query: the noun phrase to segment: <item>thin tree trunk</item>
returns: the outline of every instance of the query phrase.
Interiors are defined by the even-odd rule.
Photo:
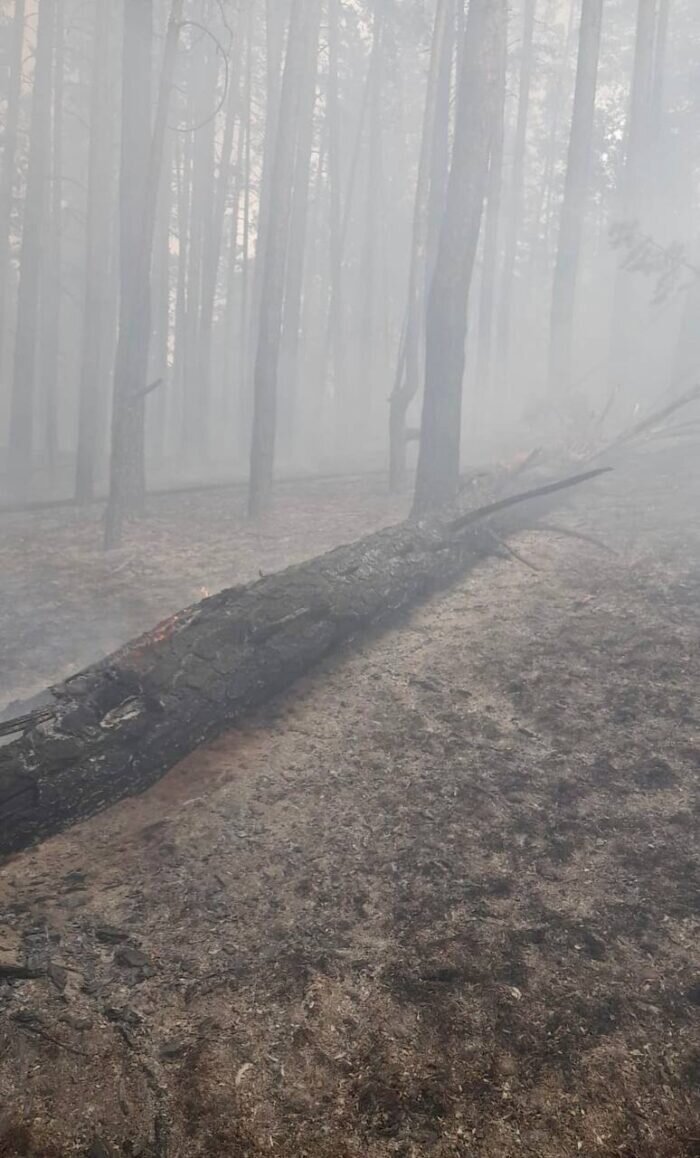
[[[177,232],[178,240],[176,294],[173,363],[173,406],[171,412],[169,448],[178,451],[180,446],[182,415],[184,410],[186,385],[187,345],[186,323],[187,317],[187,273],[189,262],[189,230],[191,193],[192,143],[190,135],[185,139],[179,136],[179,155],[176,159],[177,173]]]
[[[146,234],[149,160],[152,143],[151,120],[152,90],[152,0],[125,0],[122,64],[122,134],[120,190],[120,318],[114,377],[110,479],[110,490],[105,521],[105,547],[119,546],[124,519],[139,509],[144,491],[144,404],[142,392],[146,384],[150,331],[150,257],[143,250]]]
[[[420,516],[434,507],[454,501],[459,484],[462,401],[468,300],[480,230],[490,154],[499,101],[500,54],[506,10],[504,0],[471,0],[465,32],[464,61],[459,85],[454,144],[446,206],[433,281],[429,297],[426,338],[426,377],[414,513]]]
[[[507,69],[507,27],[504,21],[499,28],[502,34],[499,49],[498,105],[495,119],[489,164],[489,173],[483,251],[483,263],[479,309],[477,356],[477,386],[480,396],[491,394],[494,347],[494,313],[498,267],[502,200]]]
[[[344,263],[346,244],[352,216],[366,122],[368,117],[372,85],[372,64],[371,59],[367,72],[348,173],[344,202],[341,196],[342,172],[339,153],[333,162],[337,175],[337,190],[334,196],[338,198],[339,232],[332,226],[332,270],[326,334],[324,365],[324,377],[333,355],[335,419],[336,423],[336,443],[347,449],[347,431],[349,410],[353,403],[349,390],[346,341],[346,302],[344,294]]]
[[[105,389],[106,353],[103,347],[108,290],[106,272],[108,265],[110,222],[109,203],[107,197],[111,174],[109,127],[110,116],[108,79],[105,66],[110,54],[110,0],[96,0],[93,43],[93,59],[88,170],[85,283],[75,491],[77,501],[86,503],[93,500],[95,487],[95,457],[98,445],[100,399]]]
[[[414,212],[409,273],[408,299],[406,308],[403,337],[390,405],[390,490],[399,492],[405,484],[406,466],[406,414],[419,389],[425,295],[431,169],[434,141],[438,131],[436,121],[442,52],[448,19],[455,20],[450,0],[438,0],[432,40],[431,55],[428,75]]]
[[[58,452],[58,387],[60,379],[60,335],[62,280],[62,229],[63,207],[63,149],[65,42],[65,13],[64,0],[56,0],[54,37],[55,41],[54,66],[52,144],[52,161],[49,187],[50,191],[50,211],[46,260],[47,266],[45,288],[42,304],[42,326],[43,330],[42,373],[45,414],[45,431],[47,462],[50,478],[54,478]]]
[[[521,69],[520,76],[518,110],[514,146],[513,163],[506,218],[505,246],[498,325],[498,349],[504,376],[508,375],[514,281],[521,230],[527,137],[533,68],[535,15],[537,0],[525,0]]]
[[[180,447],[182,456],[190,462],[201,462],[205,459],[209,410],[209,395],[205,391],[210,384],[200,382],[200,336],[201,332],[204,258],[206,237],[209,232],[212,208],[211,179],[214,162],[214,126],[209,118],[215,99],[215,89],[212,79],[211,58],[206,52],[192,78],[192,108],[193,124],[199,126],[192,133],[192,185],[189,234],[189,262],[187,278],[185,397]]]
[[[251,4],[249,11],[247,32],[245,92],[244,103],[245,111],[243,167],[243,209],[241,269],[240,342],[239,385],[240,397],[238,437],[235,444],[243,449],[242,432],[247,429],[244,400],[248,393],[246,389],[249,363],[248,346],[250,334],[250,247],[251,225],[252,93],[253,25],[253,8]]]
[[[287,262],[295,154],[301,98],[304,83],[309,41],[317,44],[320,22],[320,0],[293,0],[290,28],[280,103],[280,111],[270,197],[268,238],[266,246],[255,373],[255,387],[248,509],[251,518],[261,516],[269,505],[273,481],[277,418],[277,390],[286,266]]]
[[[124,518],[130,513],[142,510],[145,499],[145,392],[151,329],[151,267],[158,198],[171,93],[182,18],[183,0],[173,0],[166,38],[155,117],[151,130],[152,76],[153,0],[125,0],[122,76],[122,143],[120,189],[121,254],[120,271],[121,286],[119,335],[115,361],[109,498],[105,518],[105,547],[110,548],[119,545]]]
[[[281,384],[280,413],[284,440],[289,456],[293,457],[296,446],[298,415],[300,337],[302,322],[302,306],[309,217],[310,175],[318,69],[317,58],[318,38],[309,40],[304,82],[300,98],[299,127],[296,145],[285,294],[281,356]]]
[[[266,0],[266,93],[265,130],[261,173],[258,194],[258,211],[250,309],[250,331],[247,343],[253,365],[247,368],[243,394],[243,424],[247,434],[252,428],[254,405],[255,379],[255,360],[259,342],[259,328],[268,236],[274,225],[270,220],[270,207],[276,155],[278,121],[280,116],[280,97],[285,44],[286,8],[277,0]]]
[[[570,387],[576,292],[581,246],[589,188],[598,68],[600,52],[603,0],[583,0],[580,32],[576,87],[558,249],[553,284],[549,359],[549,388],[552,396],[566,394]]]
[[[229,87],[219,167],[215,185],[210,227],[205,232],[202,272],[202,301],[199,340],[199,386],[204,407],[211,396],[211,376],[212,342],[216,296],[223,249],[225,216],[232,180],[232,158],[235,129],[240,113],[240,57],[229,63]],[[232,254],[234,265],[236,260],[237,224],[237,208],[236,204]],[[230,391],[230,383],[226,382],[226,389]],[[238,46],[240,52],[241,42],[238,37]]]
[[[549,261],[552,208],[556,183],[555,178],[558,159],[559,132],[567,85],[569,67],[574,41],[577,0],[569,0],[569,13],[564,52],[553,89],[550,117],[550,127],[545,155],[545,168],[539,191],[537,208],[534,217],[535,238],[530,264],[533,279],[538,270],[543,274],[547,270]]]
[[[666,98],[667,80],[666,75],[670,13],[670,0],[659,0],[659,6],[656,31],[650,102],[650,155],[649,162],[652,175],[652,197],[654,217],[663,220],[665,199],[667,195],[666,183],[668,155],[668,142],[666,108]]]
[[[12,228],[14,182],[16,178],[16,159],[20,103],[25,22],[25,0],[15,0],[14,14],[11,31],[9,58],[9,73],[6,117],[3,136],[2,167],[0,174],[0,382],[4,382],[5,350],[9,330],[7,319],[7,295],[9,276],[10,245]]]
[[[658,0],[639,0],[636,36],[634,66],[627,133],[626,157],[621,188],[621,216],[624,221],[643,204],[648,175],[646,171],[652,123],[652,106],[654,87],[654,72],[656,37],[656,19]]]
[[[644,216],[650,187],[650,176],[648,168],[652,102],[657,0],[639,0],[638,6],[634,62],[627,130],[626,157],[619,190],[618,221],[627,222]],[[627,376],[634,310],[629,275],[622,267],[618,266],[615,284],[611,322],[610,369],[611,391],[617,392]]]
[[[322,370],[324,381],[329,368],[332,364],[333,400],[336,406],[346,393],[344,373],[345,361],[343,341],[343,275],[342,206],[342,182],[339,73],[339,32],[341,0],[328,0],[328,50],[329,56],[326,113],[328,120],[329,242],[330,279],[329,292],[329,304],[325,356]]]
[[[463,18],[463,0],[447,0],[446,13],[438,71],[439,79],[436,99],[435,118],[432,143],[428,211],[428,230],[425,278],[426,297],[432,281],[445,208],[450,165],[450,141],[452,86],[457,35],[457,13],[461,9]],[[458,55],[464,46],[460,43]]]
[[[9,460],[11,489],[17,498],[24,498],[30,488],[35,435],[38,335],[43,247],[46,231],[48,175],[50,152],[53,45],[55,17],[55,0],[40,0],[39,6],[30,141],[17,298],[17,317],[10,422]]]
[[[384,31],[386,19],[385,0],[374,0],[374,34],[370,72],[370,90],[368,110],[368,130],[367,181],[364,220],[364,251],[362,261],[362,291],[360,311],[356,389],[353,394],[350,416],[353,450],[362,449],[365,445],[372,426],[372,415],[377,373],[378,315],[380,310],[378,277],[379,255],[382,242],[379,225],[382,200],[383,163],[382,93],[384,81]]]
[[[150,402],[147,417],[147,439],[148,453],[159,466],[163,464],[166,442],[166,434],[171,397],[169,375],[170,307],[171,265],[170,243],[174,141],[167,144],[161,177],[154,243],[152,288],[153,296],[153,321],[150,357],[149,382],[161,382]]]

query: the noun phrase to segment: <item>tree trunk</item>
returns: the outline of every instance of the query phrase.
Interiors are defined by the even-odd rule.
[[[372,56],[367,69],[363,93],[349,165],[344,200],[341,195],[342,171],[340,149],[334,146],[334,127],[329,125],[329,165],[336,177],[330,176],[335,189],[331,196],[332,213],[338,213],[339,230],[331,220],[331,281],[324,356],[324,376],[333,359],[335,442],[341,453],[347,452],[348,431],[355,400],[350,389],[346,333],[350,294],[345,295],[344,266],[347,239],[351,223],[366,123],[368,118],[373,79]],[[329,94],[329,114],[337,117],[337,132],[340,132],[340,108],[337,69],[337,55],[338,45],[335,41],[335,78]],[[330,28],[337,38],[338,24]],[[336,96],[331,103],[332,92]]]
[[[390,489],[395,493],[403,489],[406,475],[406,418],[409,407],[418,392],[420,381],[420,365],[424,336],[424,314],[427,261],[431,164],[438,127],[436,123],[438,96],[441,84],[440,67],[448,19],[455,20],[451,0],[438,0],[433,33],[425,103],[414,211],[409,272],[408,298],[405,315],[402,342],[390,405]],[[446,65],[451,72],[451,58]]]
[[[16,176],[16,162],[22,71],[25,20],[25,0],[15,0],[14,15],[12,24],[9,57],[9,74],[2,160],[2,168],[0,172],[0,382],[5,382],[5,361],[6,343],[9,332],[7,317],[7,295],[9,275],[10,244],[12,231],[13,195]]]
[[[174,159],[174,141],[172,137],[166,147],[158,197],[158,207],[154,237],[152,268],[152,284],[153,318],[148,378],[149,383],[161,382],[149,403],[146,417],[147,457],[159,466],[163,466],[166,450],[166,435],[171,404],[171,391],[169,379],[170,350],[171,252],[170,248]]]
[[[205,232],[205,237],[202,268],[202,301],[199,340],[199,387],[202,393],[204,403],[211,398],[211,368],[215,302],[224,245],[224,229],[226,208],[231,188],[234,133],[239,116],[240,92],[240,56],[230,62],[229,67],[227,102],[218,173],[216,177],[210,226]],[[232,253],[234,265],[236,260],[237,225],[237,204]],[[224,386],[228,392],[231,388],[231,383],[227,381]],[[240,54],[241,41],[239,36],[236,43]],[[228,335],[231,342],[233,335]]]
[[[110,151],[110,98],[106,68],[110,53],[110,0],[96,0],[94,22],[93,55],[87,195],[85,281],[75,494],[78,502],[87,503],[93,501],[95,490],[95,457],[98,445],[100,399],[105,391],[106,359],[103,341],[108,300],[107,271],[109,263],[110,206],[107,195],[112,171]]]
[[[212,177],[214,166],[215,127],[212,114],[216,101],[216,89],[213,51],[207,41],[207,48],[192,75],[193,150],[189,238],[189,260],[187,280],[187,305],[186,318],[187,336],[185,372],[185,400],[180,447],[182,457],[189,462],[200,464],[206,460],[210,411],[209,379],[202,380],[202,337],[205,252],[212,222]]]
[[[110,548],[120,544],[124,517],[142,510],[145,499],[145,394],[151,330],[151,267],[159,188],[176,57],[182,20],[183,0],[173,0],[166,38],[155,118],[151,130],[152,78],[153,0],[125,0],[122,75],[122,141],[120,187],[120,326],[115,362],[109,498],[105,518],[105,547]]]
[[[266,0],[266,93],[265,124],[262,169],[258,191],[259,202],[252,281],[252,291],[250,307],[250,331],[247,343],[253,365],[246,368],[243,396],[242,419],[247,437],[252,437],[255,385],[255,361],[259,344],[259,331],[263,285],[266,267],[266,252],[269,232],[273,226],[270,219],[270,202],[273,190],[274,168],[277,152],[277,133],[280,110],[280,98],[288,6],[281,4],[280,0]]]
[[[290,225],[290,238],[287,264],[281,356],[281,385],[280,414],[284,441],[288,457],[293,459],[297,444],[297,430],[299,401],[300,345],[305,262],[306,258],[310,200],[310,169],[313,143],[318,67],[318,38],[309,40],[304,84],[300,99],[299,128],[297,137]]]
[[[483,263],[479,311],[477,359],[477,389],[482,398],[491,393],[494,349],[494,312],[499,255],[503,176],[506,88],[507,74],[507,29],[504,23],[501,27],[502,34],[499,49],[499,96],[490,156],[486,215],[483,250]]]
[[[255,375],[255,390],[248,507],[250,517],[255,518],[263,514],[270,503],[273,479],[277,418],[277,390],[286,267],[289,243],[289,228],[300,105],[308,59],[308,42],[317,43],[320,20],[320,0],[293,0],[290,28],[280,103],[280,112],[270,197],[268,235],[264,258],[265,264],[261,300]]]
[[[363,221],[364,238],[362,262],[362,292],[360,304],[359,330],[355,385],[350,401],[349,432],[353,450],[362,452],[372,428],[372,412],[377,381],[378,316],[380,311],[378,269],[383,240],[380,225],[383,179],[383,165],[382,94],[384,82],[384,47],[386,16],[386,0],[374,0],[373,41],[369,78],[368,119],[367,126],[368,136],[365,207]]]
[[[46,276],[41,310],[43,335],[42,370],[43,395],[45,410],[45,446],[50,479],[54,479],[58,452],[58,390],[60,378],[60,336],[62,281],[62,243],[64,183],[63,164],[63,144],[65,71],[65,11],[64,0],[55,0],[53,111],[52,132],[52,160],[49,187],[50,194],[46,254]]]
[[[520,74],[518,109],[514,146],[513,164],[506,216],[505,246],[498,325],[498,349],[505,382],[508,378],[513,291],[521,229],[527,137],[534,56],[534,31],[537,0],[525,0],[521,69]]]
[[[544,174],[539,189],[537,208],[534,217],[535,238],[530,263],[532,281],[536,280],[538,274],[544,277],[549,266],[551,224],[557,166],[559,158],[559,131],[569,72],[569,63],[574,43],[575,23],[574,19],[578,0],[569,0],[569,12],[564,54],[552,89],[551,108],[549,113],[550,125],[546,150]]]
[[[639,0],[638,7],[634,62],[627,130],[625,163],[620,183],[619,193],[618,220],[624,222],[632,221],[644,216],[650,187],[650,174],[648,170],[650,133],[652,126],[652,101],[657,0]],[[611,388],[615,393],[626,380],[628,369],[627,365],[634,323],[634,305],[628,273],[621,267],[617,268],[611,322],[610,366]],[[632,399],[627,398],[627,406],[633,405]]]
[[[190,220],[192,143],[190,135],[186,138],[180,133],[176,158],[177,176],[177,233],[178,241],[173,366],[173,405],[171,411],[169,446],[179,450],[186,386],[186,353],[187,341],[186,328],[187,306],[187,271],[189,263],[189,224]]]
[[[553,284],[549,362],[549,387],[552,397],[565,395],[570,387],[576,292],[581,245],[589,188],[598,68],[600,52],[603,0],[584,0],[582,10],[576,85],[565,188],[561,219],[558,249]]]
[[[110,548],[120,545],[124,518],[140,510],[145,490],[144,467],[144,401],[142,392],[146,384],[151,320],[150,283],[150,261],[143,249],[146,237],[148,182],[151,145],[153,0],[125,0],[122,64],[122,132],[120,190],[120,317],[114,376],[109,500],[105,518],[105,547]]]
[[[243,165],[243,209],[241,263],[240,336],[238,431],[235,446],[243,452],[249,424],[246,420],[246,400],[248,396],[250,317],[250,281],[251,261],[250,257],[251,217],[252,135],[253,8],[251,4],[247,25],[246,68],[244,107],[245,111]]]
[[[471,0],[465,33],[464,62],[459,87],[453,152],[446,206],[432,287],[429,294],[426,339],[426,376],[421,437],[414,509],[416,515],[452,501],[457,493],[460,468],[461,417],[468,299],[481,223],[490,154],[499,101],[500,54],[506,10],[502,0]]]
[[[463,0],[447,0],[445,21],[441,45],[438,69],[438,83],[431,153],[428,210],[428,228],[425,279],[425,291],[426,298],[432,282],[445,208],[450,166],[450,138],[453,77],[455,70],[455,51],[457,36],[458,12],[464,13]],[[457,55],[461,55],[463,47],[460,41]],[[461,71],[457,68],[458,78]]]
[[[329,55],[328,74],[328,88],[326,100],[326,116],[328,120],[329,247],[329,305],[324,359],[322,370],[324,382],[332,370],[332,397],[335,407],[346,395],[343,313],[342,166],[339,72],[340,0],[328,0],[328,51]],[[326,388],[323,400],[327,404],[329,394]],[[322,421],[321,430],[326,429],[326,423]]]
[[[55,0],[40,0],[39,4],[29,153],[17,298],[17,316],[10,421],[9,457],[11,490],[17,499],[25,498],[31,484],[33,454],[35,443],[35,419],[39,314],[42,273],[43,245],[46,231],[48,176],[51,130],[52,65],[55,16]]]

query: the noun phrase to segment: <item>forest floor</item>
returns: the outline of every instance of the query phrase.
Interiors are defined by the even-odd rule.
[[[149,791],[12,860],[0,871],[0,966],[27,960],[38,976],[0,982],[0,1155],[282,1158],[521,1158],[697,1158],[700,1153],[700,890],[698,774],[700,770],[700,456],[646,452],[586,491],[552,521],[603,538],[617,553],[541,530],[522,533],[513,544],[537,572],[511,558],[493,559],[394,627],[343,652],[247,723],[192,755]],[[140,592],[134,620],[226,575],[275,566],[275,543],[264,557],[232,527],[203,549],[208,534],[198,508],[182,531],[182,568],[172,566],[172,533],[156,515],[149,530],[168,549],[165,567],[145,538],[124,554],[125,593],[150,568],[172,581],[166,592]],[[311,502],[300,537],[283,499],[275,522],[290,538],[287,554],[308,553],[390,516],[375,496],[358,486],[355,512],[335,515],[330,491],[324,529]],[[20,682],[30,686],[52,666],[42,644],[35,668],[29,655]],[[78,523],[65,533],[70,551],[89,532]],[[57,532],[45,554],[61,554]]]

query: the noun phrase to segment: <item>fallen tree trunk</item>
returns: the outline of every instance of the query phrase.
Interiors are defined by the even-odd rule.
[[[424,524],[401,524],[245,587],[230,589],[180,613],[123,649],[51,690],[56,704],[3,726],[4,735],[19,736],[0,750],[0,856],[5,856],[150,786],[186,754],[292,683],[340,645],[368,627],[387,622],[436,590],[448,586],[478,561],[498,549],[498,540],[484,520],[498,513],[499,533],[514,529],[513,508],[527,501],[530,514],[542,514],[542,504],[551,505],[552,495],[604,472],[592,471],[507,498],[490,495],[490,503],[458,517]]]

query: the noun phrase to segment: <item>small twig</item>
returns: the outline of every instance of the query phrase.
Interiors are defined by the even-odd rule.
[[[55,1045],[59,1048],[78,1056],[85,1058],[90,1058],[94,1056],[53,1036],[37,1026],[20,1026],[20,1032],[31,1033]]]
[[[617,556],[619,556],[619,552],[601,540],[593,536],[567,528],[556,525],[540,523],[530,529],[534,532],[541,531],[548,532],[580,541],[596,546],[607,553]]]
[[[492,530],[488,530],[489,537],[514,559],[538,574],[540,569],[521,555],[504,540],[496,534]]]
[[[145,398],[159,388],[164,383],[164,379],[162,377],[140,389],[136,393],[136,398],[141,399]]]

